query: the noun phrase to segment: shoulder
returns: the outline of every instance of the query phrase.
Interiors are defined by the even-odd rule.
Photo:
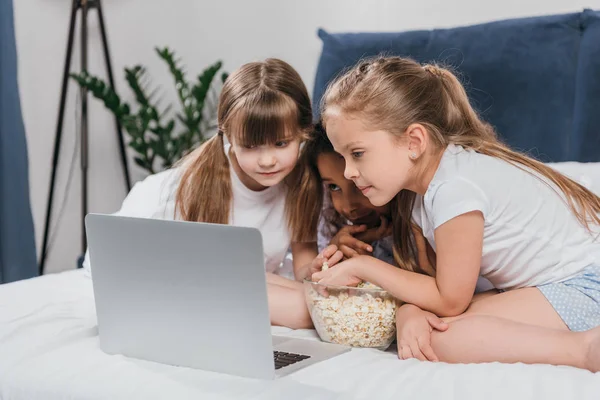
[[[167,189],[177,185],[179,181],[181,170],[178,168],[173,168],[148,176],[143,180],[135,184],[130,193],[130,195],[159,195]]]
[[[485,219],[490,209],[490,203],[486,194],[480,185],[476,181],[463,176],[456,176],[443,180],[439,180],[431,183],[424,197],[423,205],[427,214],[430,214],[435,229],[444,223],[460,215],[475,211],[481,211]]]
[[[437,206],[446,206],[454,202],[471,198],[486,199],[485,187],[489,184],[490,176],[494,176],[494,165],[503,162],[496,159],[456,145],[450,144],[444,152],[437,169],[422,199],[425,209]]]
[[[117,213],[118,215],[142,217],[154,217],[159,210],[165,209],[167,203],[174,201],[175,194],[179,183],[180,173],[180,168],[172,168],[147,177],[143,180],[136,183],[126,197],[120,209]]]

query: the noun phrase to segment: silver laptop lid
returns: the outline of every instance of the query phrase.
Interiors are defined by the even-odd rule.
[[[107,215],[91,214],[86,217],[86,222],[101,349],[109,354],[120,354],[147,360],[257,378],[273,378],[274,368],[261,233],[257,229],[214,224],[145,219]]]

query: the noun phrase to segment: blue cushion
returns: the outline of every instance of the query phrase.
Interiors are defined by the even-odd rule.
[[[319,35],[324,44],[317,71],[313,96],[316,119],[319,113],[318,105],[327,85],[336,75],[354,64],[362,57],[382,54],[408,56],[420,62],[442,62],[454,68],[465,85],[473,104],[483,117],[495,127],[503,139],[514,148],[529,152],[544,161],[600,161],[600,33],[600,12],[586,10],[581,13],[507,20],[457,28],[395,33],[347,33],[331,34],[319,29]]]

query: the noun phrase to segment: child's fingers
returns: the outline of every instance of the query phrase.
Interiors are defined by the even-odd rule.
[[[386,229],[385,230],[382,235],[382,237],[384,237],[392,235],[393,225],[390,221],[386,219],[387,223]]]
[[[360,240],[364,242],[373,242],[379,240],[384,237],[391,235],[391,224],[383,217],[381,217],[381,225],[377,227],[371,228],[360,233],[355,235],[355,238]]]
[[[378,238],[382,238],[391,234],[391,223],[390,225],[388,219],[382,216],[381,217],[381,223],[376,232],[378,237]]]
[[[419,338],[418,336],[417,340],[420,349],[422,353],[426,358],[428,360],[433,362],[437,362],[440,360],[439,359],[436,355],[430,344],[427,340]]]
[[[329,296],[327,289],[324,287],[319,287],[318,292],[322,296],[326,298],[330,297]]]
[[[378,227],[379,232],[385,232],[388,226],[388,219],[383,216],[380,217],[381,222],[379,228]]]
[[[409,345],[402,345],[399,350],[399,355],[402,360],[407,360],[413,357],[413,355]]]
[[[420,348],[419,345],[418,338],[417,338],[411,342],[410,347],[413,357],[416,358],[421,361],[427,361],[427,359],[423,353],[422,353]]]
[[[356,238],[349,236],[348,237],[344,237],[340,244],[346,245],[346,246],[354,249],[358,251],[359,250],[364,250],[364,251],[369,253],[373,251],[372,246]]]
[[[325,287],[317,284],[312,287],[317,291],[317,293],[324,297],[328,297],[328,293]],[[318,273],[314,273],[311,277],[312,282],[316,282],[317,283],[321,280],[325,273],[321,272],[316,272]]]
[[[435,329],[440,331],[444,331],[448,329],[448,324],[444,321],[438,317],[434,315],[429,315],[426,317],[431,327]]]
[[[370,255],[370,253],[369,252],[362,249],[355,249],[355,250],[357,253],[357,255]]]
[[[320,271],[324,262],[327,260],[321,256],[317,256],[312,262],[311,267],[311,271]]]
[[[314,274],[323,272],[322,267],[325,262],[327,262],[328,267],[332,267],[341,261],[345,257],[341,250],[336,250],[336,252],[332,254],[330,258],[325,258],[317,257],[313,262],[313,271],[316,271],[310,276],[314,276]]]
[[[367,229],[367,225],[361,224],[363,225],[347,225],[340,229],[340,231],[343,231],[349,234],[353,234],[363,232]]]
[[[340,250],[343,254],[343,256],[347,258],[351,258],[356,256],[359,255],[355,250],[345,245],[340,245]]]
[[[330,267],[338,263],[342,260],[344,256],[342,252],[340,250],[336,250],[336,251],[327,261]]]
[[[328,259],[323,258],[321,262],[318,256],[313,262],[319,266],[323,264],[326,261],[329,267],[331,267],[338,263],[343,259],[344,255],[340,250],[336,250]],[[330,272],[318,270],[311,275],[311,281],[317,282],[323,279]]]
[[[311,279],[313,282],[317,282],[321,280],[324,276],[324,272],[316,272],[312,274]]]
[[[322,258],[326,260],[333,256],[338,249],[338,247],[337,246],[332,244],[332,245],[327,246],[322,252],[320,256]]]

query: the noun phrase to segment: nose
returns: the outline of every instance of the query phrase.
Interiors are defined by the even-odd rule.
[[[277,160],[273,152],[269,151],[270,150],[265,150],[260,153],[258,160],[258,165],[262,168],[267,169],[272,167],[276,164]]]
[[[359,174],[358,171],[351,162],[348,162],[348,160],[346,160],[344,173],[344,177],[349,180],[353,180],[357,178],[358,178]]]

